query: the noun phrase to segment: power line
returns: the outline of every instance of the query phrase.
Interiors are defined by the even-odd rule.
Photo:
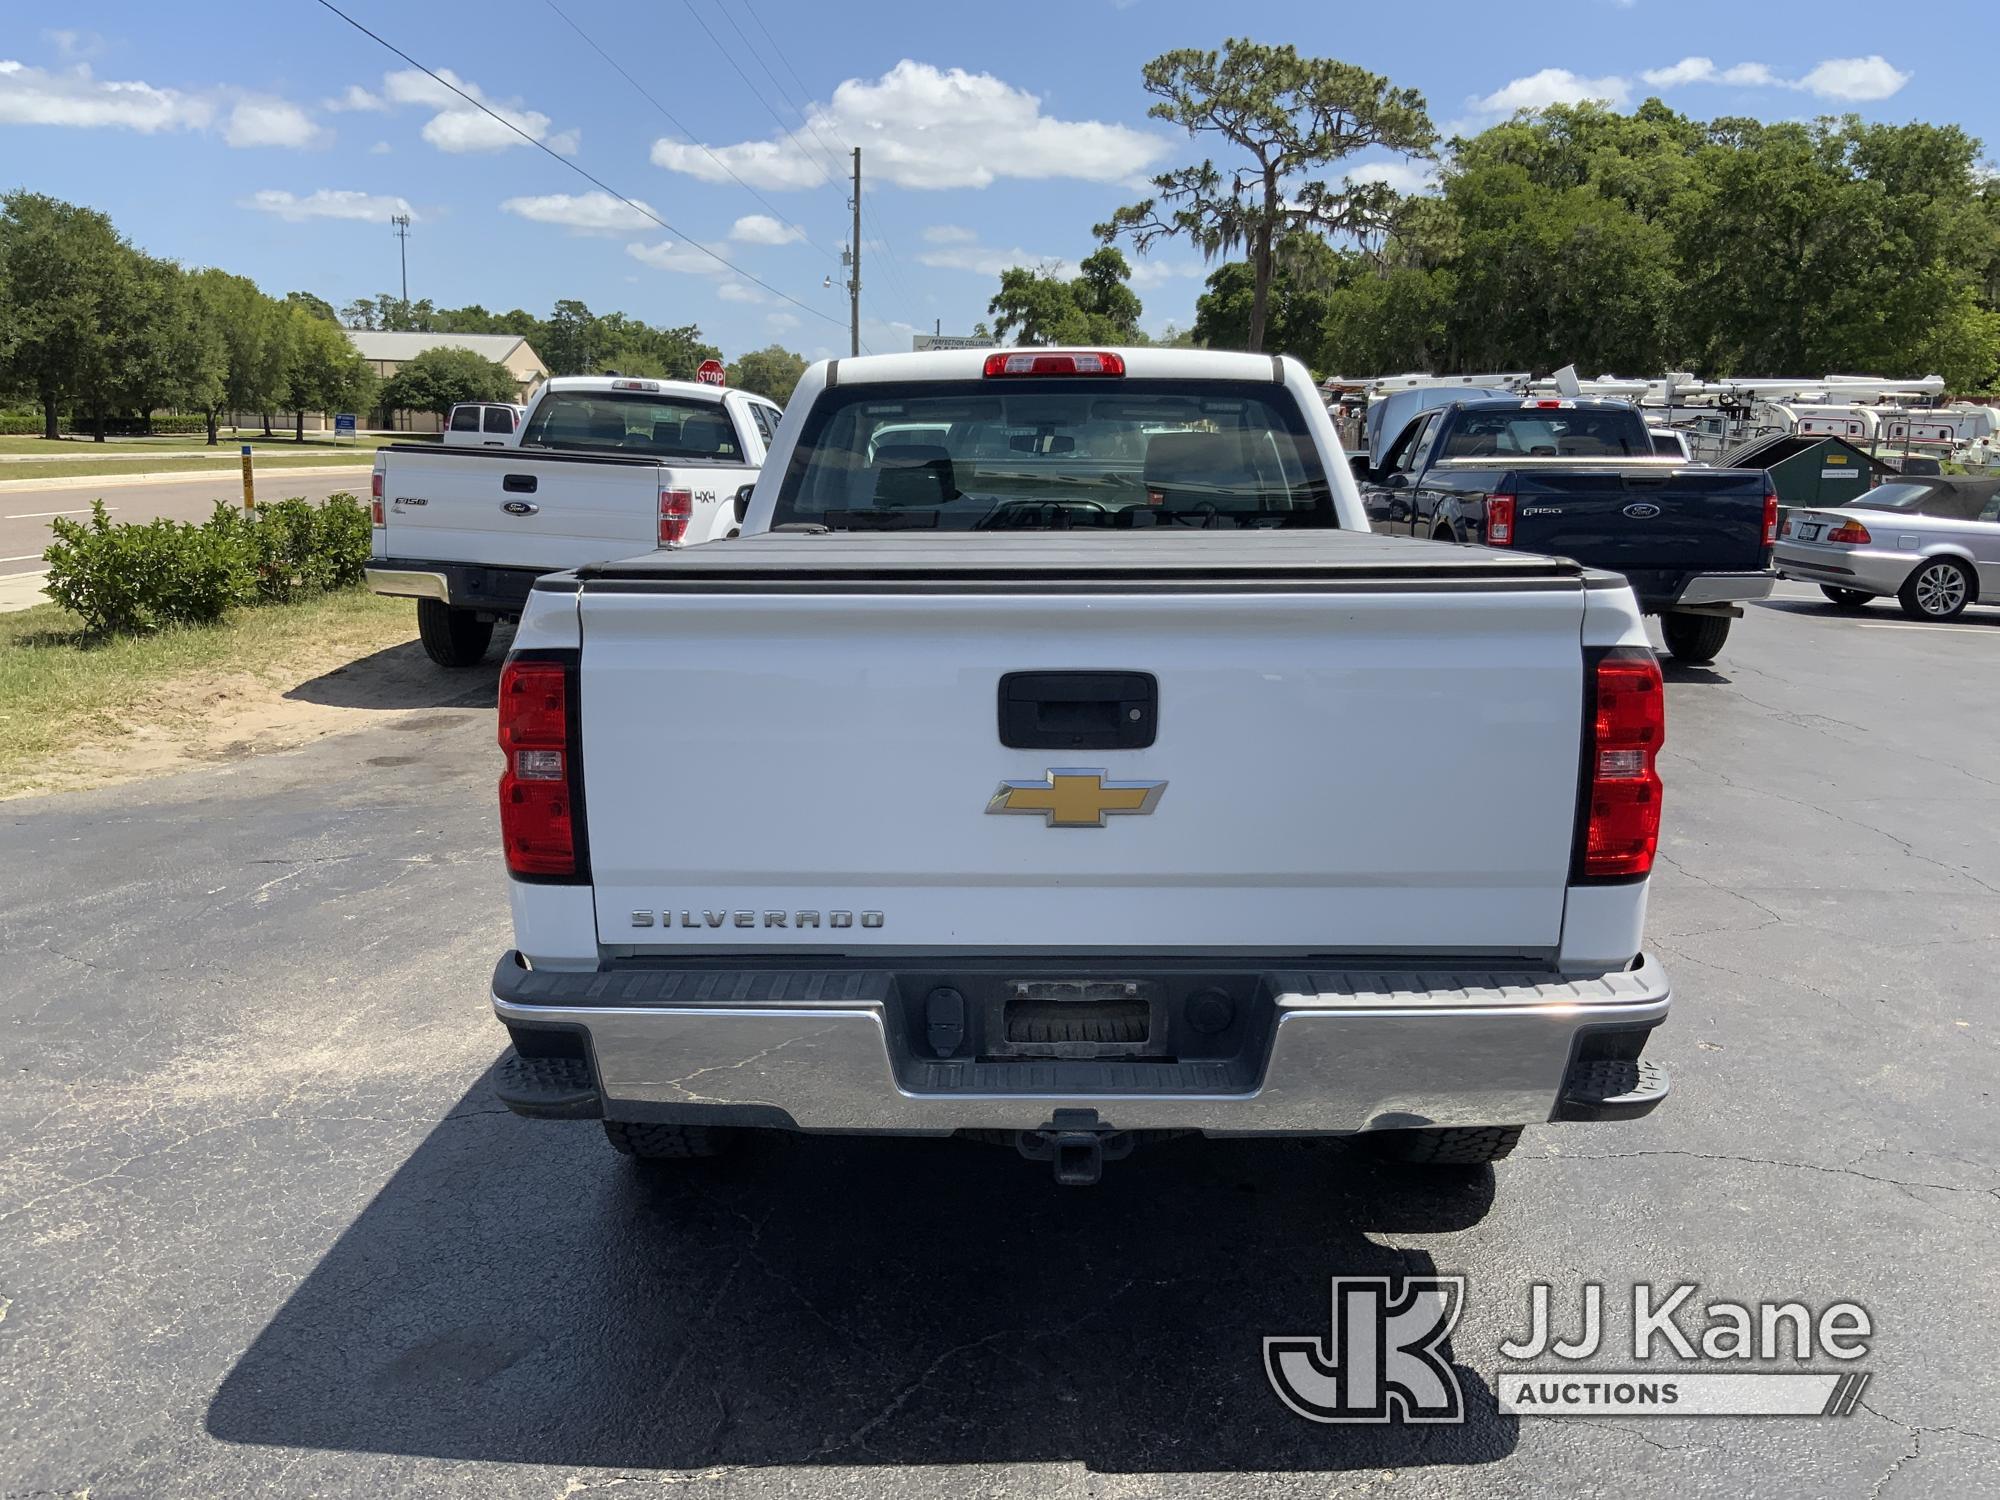
[[[726,5],[721,7],[721,15],[742,41],[772,83],[782,100],[797,114],[807,130],[819,144],[828,162],[835,164],[843,153],[828,143],[818,130],[808,110],[792,98],[751,40],[737,23]],[[777,45],[759,21],[759,29],[763,30],[774,54],[779,52]],[[811,91],[800,85],[801,97],[809,99]],[[786,62],[787,72],[792,71]]]
[[[841,326],[843,321],[784,292],[742,268],[668,223],[647,207],[622,194],[576,162],[564,156],[470,94],[455,85],[334,5],[330,0],[316,0],[321,6],[373,41],[550,157],[637,213],[737,275],[795,307],[822,320]]]
[[[838,260],[837,255],[814,241],[803,226],[791,220],[736,172],[728,163],[682,123],[651,92],[552,0],[544,0],[549,8],[662,115],[677,132],[687,137],[725,173],[784,225],[796,231],[807,245],[830,260]]]
[[[795,99],[772,70],[755,44],[735,21],[728,7],[724,6],[721,13],[771,81],[779,96],[799,117],[807,130],[832,160],[835,151],[816,128],[809,110]],[[905,278],[900,260],[873,208],[864,201],[863,211],[881,247],[897,300],[907,309],[913,309],[916,301]],[[800,98],[810,100],[812,90],[805,84],[780,45],[750,4],[745,0],[743,6],[775,56],[798,88]],[[780,122],[796,142],[798,137]]]
[[[795,131],[783,119],[694,7],[692,0],[683,0],[684,6],[753,96],[771,117],[783,136],[802,146]],[[838,181],[838,174],[831,171],[832,163],[814,158],[814,165],[829,173],[830,180]]]

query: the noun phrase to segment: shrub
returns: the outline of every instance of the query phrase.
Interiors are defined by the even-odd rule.
[[[233,604],[253,602],[283,603],[360,583],[373,541],[369,514],[352,495],[343,491],[319,507],[294,497],[246,512],[221,503],[203,526],[166,521],[112,526],[98,501],[88,524],[58,518],[51,523],[57,540],[44,555],[51,565],[45,593],[82,618],[92,633],[141,632],[172,624],[208,623],[220,618]]]
[[[249,594],[249,577],[241,547],[230,538],[205,528],[167,520],[111,526],[101,501],[95,501],[88,525],[58,517],[51,524],[57,540],[43,554],[50,565],[45,593],[83,619],[87,629],[95,633],[147,631],[166,625],[214,622]]]

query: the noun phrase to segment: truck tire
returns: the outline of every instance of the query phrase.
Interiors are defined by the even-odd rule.
[[[1863,591],[1821,584],[1821,592],[1835,607],[1845,611],[1857,611],[1867,606],[1875,596]]]
[[[731,1140],[731,1131],[715,1127],[606,1120],[602,1122],[607,1141],[621,1155],[650,1160],[707,1158],[720,1154]]]
[[[1970,572],[1959,560],[1949,557],[1937,557],[1918,564],[1899,591],[1898,597],[1903,613],[1911,619],[1935,622],[1954,619],[1962,613],[1974,596],[1975,590]]]
[[[1504,1159],[1514,1150],[1524,1127],[1456,1127],[1397,1130],[1365,1133],[1360,1139],[1380,1158],[1401,1164],[1450,1166],[1487,1164]]]
[[[1661,617],[1662,634],[1666,646],[1677,661],[1690,665],[1704,665],[1713,661],[1726,641],[1732,622],[1728,616],[1669,613]]]
[[[494,628],[493,621],[479,619],[472,611],[452,608],[435,599],[421,599],[416,602],[420,638],[426,654],[436,663],[447,668],[465,668],[478,665],[483,659],[490,644]]]

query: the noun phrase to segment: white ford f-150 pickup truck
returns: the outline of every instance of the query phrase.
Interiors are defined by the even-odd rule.
[[[1474,1162],[1505,1156],[1524,1124],[1639,1116],[1665,1097],[1666,1077],[1641,1051],[1669,1008],[1668,982],[1640,941],[1661,810],[1662,679],[1625,581],[1555,558],[1373,535],[1311,379],[1296,362],[1239,354],[1138,350],[961,352],[843,359],[807,371],[736,542],[586,566],[536,582],[500,682],[501,818],[516,944],[493,973],[492,1002],[511,1039],[495,1089],[521,1115],[601,1120],[613,1147],[644,1158],[710,1154],[747,1129],[997,1137],[1081,1183],[1148,1133],[1349,1135],[1407,1161]],[[691,795],[676,766],[729,764],[731,794]]]
[[[545,383],[518,424],[487,446],[394,445],[378,451],[372,479],[373,547],[367,578],[376,593],[416,598],[421,641],[432,659],[448,667],[472,666],[484,658],[496,621],[517,618],[537,575],[650,548],[690,545],[736,534],[744,515],[737,495],[756,479],[782,410],[760,395],[693,382],[613,377],[558,377]]]

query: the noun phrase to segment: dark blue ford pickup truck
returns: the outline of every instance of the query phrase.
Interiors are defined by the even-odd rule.
[[[1694,467],[1656,457],[1640,410],[1616,399],[1505,398],[1467,399],[1414,416],[1372,468],[1363,455],[1351,458],[1373,530],[1562,556],[1626,576],[1645,612],[1659,615],[1665,644],[1677,660],[1697,664],[1714,660],[1744,602],[1766,598],[1773,587],[1772,550],[1776,541],[1777,495],[1766,471]]]

